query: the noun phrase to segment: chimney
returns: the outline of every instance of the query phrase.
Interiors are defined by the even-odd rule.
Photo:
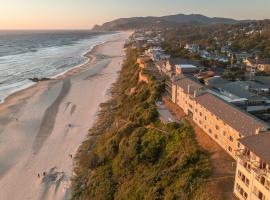
[[[197,91],[195,89],[194,93],[194,97],[195,99],[197,95]]]

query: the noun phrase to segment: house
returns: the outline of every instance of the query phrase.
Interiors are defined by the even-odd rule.
[[[267,74],[270,74],[270,58],[266,59],[262,59],[258,60],[257,66],[257,70],[263,72]]]
[[[195,44],[186,44],[184,48],[185,49],[189,51],[191,53],[199,53],[200,49],[199,45]]]
[[[248,71],[252,68],[256,69],[258,71],[263,72],[267,74],[270,74],[270,58],[266,59],[257,59],[259,60],[251,59],[246,59],[242,62],[246,65]]]
[[[264,132],[239,139],[240,148],[237,153],[237,165],[235,179],[234,189],[234,193],[237,198],[241,200],[270,200],[270,146],[270,131],[264,131]]]
[[[154,47],[147,49],[145,52],[145,54],[149,56],[153,61],[158,61],[162,59],[169,59],[170,57],[169,55],[165,54],[165,51],[160,47]]]
[[[236,51],[235,56],[238,61],[242,61],[250,57],[251,55],[249,53],[242,51],[244,52],[237,52]]]
[[[227,44],[226,46],[221,47],[221,53],[226,53],[226,55],[229,51],[230,53],[230,48]]]
[[[209,53],[209,52],[205,50],[201,50],[200,52],[200,56],[205,59],[209,59],[208,60],[213,58],[214,57],[210,54],[212,53]]]
[[[178,64],[176,65],[175,66],[175,71],[176,75],[184,74],[187,73],[197,73],[199,70],[200,69],[196,66],[191,64]]]

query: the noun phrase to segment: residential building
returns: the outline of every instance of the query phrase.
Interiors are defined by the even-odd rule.
[[[181,75],[173,82],[172,87],[172,101],[182,108],[185,113],[191,117],[196,124],[200,127],[214,140],[223,148],[234,158],[236,158],[236,153],[239,147],[238,139],[244,137],[256,134],[257,131],[266,127],[268,127],[268,125],[246,112],[227,102],[210,92],[201,84],[191,77],[186,75]]]
[[[199,53],[200,49],[199,45],[195,44],[186,44],[184,48],[190,52],[191,53]]]
[[[178,64],[176,65],[175,66],[175,71],[176,75],[178,75],[186,73],[196,73],[200,70],[199,69],[197,66],[189,64]]]
[[[248,72],[251,68],[255,68],[258,71],[263,72],[267,74],[270,74],[270,58],[266,59],[258,59],[257,61],[254,59],[245,59],[243,62],[247,67]]]
[[[265,131],[267,132],[260,133],[256,135],[252,135],[239,140],[240,146],[237,155],[237,167],[236,171],[234,189],[234,193],[237,198],[241,200],[270,200],[270,146],[270,131]]]
[[[257,69],[259,71],[263,72],[267,74],[270,74],[270,58],[266,59],[258,60]]]

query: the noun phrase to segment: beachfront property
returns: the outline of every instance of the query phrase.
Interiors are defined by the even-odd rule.
[[[240,146],[238,139],[252,135],[257,134],[262,130],[266,129],[269,125],[253,116],[221,98],[214,92],[210,90],[193,78],[186,75],[176,77],[172,84],[172,101],[185,111],[186,116],[187,115],[203,130],[229,154],[236,160],[237,151]]]
[[[165,54],[165,51],[160,47],[152,47],[150,48],[145,51],[145,55],[149,56],[153,61],[157,61],[162,60],[170,59],[170,55]]]
[[[241,200],[270,200],[270,153],[269,149],[270,145],[270,131],[266,132],[256,135],[252,135],[239,140],[240,146],[237,155],[237,166],[235,180],[234,189],[234,193],[237,198]]]
[[[176,65],[175,66],[175,71],[176,75],[178,75],[186,73],[195,73],[199,71],[199,68],[197,66],[190,64],[178,64]]]

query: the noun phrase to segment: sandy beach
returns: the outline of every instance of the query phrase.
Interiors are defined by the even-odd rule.
[[[32,87],[14,94],[7,98],[5,103],[0,105],[0,200],[25,200],[50,199],[54,200],[61,199],[69,199],[70,189],[70,177],[72,176],[73,158],[79,146],[85,138],[89,129],[94,122],[99,108],[99,104],[109,99],[108,92],[111,86],[116,80],[123,60],[124,52],[124,42],[131,33],[125,32],[120,37],[113,41],[97,46],[92,52],[87,54],[89,61],[83,65],[70,71],[65,74],[58,77],[54,80],[41,82]]]

